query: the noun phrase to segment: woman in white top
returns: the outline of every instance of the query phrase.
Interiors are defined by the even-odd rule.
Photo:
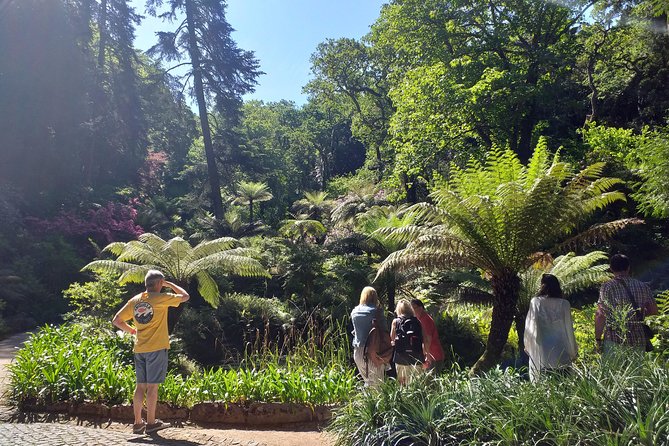
[[[544,274],[541,279],[541,285],[538,295],[531,300],[529,309],[526,319],[524,338],[525,350],[529,356],[530,379],[534,382],[538,379],[541,371],[552,370],[568,369],[573,361],[577,356],[577,350],[569,302],[562,298],[562,292],[558,278],[551,274]]]

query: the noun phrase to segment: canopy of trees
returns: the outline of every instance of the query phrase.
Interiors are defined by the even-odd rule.
[[[486,369],[498,359],[513,318],[522,319],[518,302],[522,278],[539,258],[548,263],[572,250],[585,255],[585,245],[568,238],[583,233],[589,249],[630,252],[637,263],[665,257],[669,210],[669,3],[665,0],[389,0],[364,38],[327,39],[313,50],[310,81],[304,87],[307,102],[243,100],[253,90],[262,69],[252,50],[238,47],[226,17],[226,0],[149,0],[139,12],[126,0],[21,0],[0,5],[0,273],[2,314],[16,329],[56,317],[67,309],[61,291],[81,277],[84,264],[119,266],[102,249],[142,266],[151,263],[124,251],[152,239],[194,250],[220,240],[239,240],[226,248],[241,255],[228,266],[213,261],[182,280],[197,279],[206,302],[217,303],[221,293],[236,291],[282,299],[314,316],[345,316],[363,285],[374,283],[389,308],[398,296],[429,295],[437,300],[447,298],[452,269],[477,273],[491,286],[496,311],[486,353],[477,368]],[[134,34],[145,13],[165,19],[152,49],[145,53],[134,47]],[[253,268],[253,277],[228,276],[235,264]],[[643,218],[646,224],[614,232]],[[656,269],[652,281],[667,275]],[[428,277],[424,266],[438,267]]]

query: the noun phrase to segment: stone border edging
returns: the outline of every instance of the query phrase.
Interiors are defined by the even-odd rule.
[[[277,426],[296,423],[319,422],[324,422],[332,419],[334,406],[311,406],[295,403],[251,403],[247,404],[216,402],[209,402],[195,404],[192,409],[158,402],[156,417],[170,421],[189,421],[196,424],[229,424],[249,426]],[[134,418],[132,405],[123,405],[109,406],[104,404],[87,402],[79,403],[60,402],[48,405],[43,405],[27,403],[19,404],[21,411],[32,412],[65,413],[74,416],[99,418],[119,421],[132,422]]]

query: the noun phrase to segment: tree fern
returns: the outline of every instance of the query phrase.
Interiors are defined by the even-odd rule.
[[[265,277],[270,276],[258,261],[250,257],[249,250],[237,247],[238,240],[227,237],[203,242],[194,247],[179,236],[166,241],[152,233],[144,233],[137,240],[124,243],[116,242],[107,246],[103,251],[116,256],[116,260],[96,260],[86,265],[82,270],[111,273],[117,275],[120,283],[142,283],[148,269],[159,269],[168,277],[181,284],[187,284],[194,280],[198,285],[198,290],[205,301],[214,307],[218,305],[219,299],[218,286],[211,275],[230,274],[249,277]]]
[[[267,184],[260,182],[240,181],[237,185],[236,199],[232,203],[239,204],[249,205],[249,220],[252,224],[254,220],[253,205],[256,203],[272,200],[273,196]]]
[[[579,256],[572,252],[556,258],[551,263],[535,264],[521,274],[522,284],[518,304],[519,310],[522,314],[526,313],[531,299],[539,293],[541,274],[548,273],[555,275],[560,282],[564,296],[569,297],[581,291],[597,286],[612,277],[607,261],[607,255],[601,251],[594,251],[587,254]]]
[[[432,190],[433,205],[419,203],[408,210],[415,216],[414,226],[390,231],[398,239],[407,240],[406,247],[392,254],[382,263],[378,275],[385,274],[388,269],[449,269],[461,266],[484,270],[491,279],[494,306],[492,323],[486,351],[475,367],[475,371],[485,370],[496,362],[506,341],[521,289],[520,273],[528,269],[542,253],[564,253],[567,247],[581,246],[607,238],[620,229],[639,220],[627,219],[586,227],[596,212],[613,203],[625,199],[622,194],[612,189],[621,183],[617,179],[601,177],[603,165],[595,164],[576,173],[569,164],[560,161],[559,156],[549,157],[545,140],[541,140],[528,165],[524,167],[512,151],[497,149],[491,151],[485,163],[470,162],[465,169],[453,168],[449,182]]]
[[[293,219],[284,220],[279,230],[283,235],[293,239],[305,241],[308,239],[313,239],[315,240],[324,235],[327,231],[324,225],[318,220],[309,219],[307,214],[297,216]]]

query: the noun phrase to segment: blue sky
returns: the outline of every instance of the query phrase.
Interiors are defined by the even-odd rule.
[[[307,99],[300,91],[310,77],[310,57],[318,44],[328,38],[352,37],[359,38],[367,33],[379,14],[383,0],[228,0],[227,19],[236,30],[233,36],[240,48],[254,51],[261,64],[261,68],[266,74],[260,77],[256,92],[244,99],[261,99],[267,101],[287,99],[302,105]],[[172,30],[172,25],[163,23],[158,19],[147,16],[144,12],[144,0],[131,0],[137,11],[146,16],[142,24],[137,30],[136,47],[145,50],[155,43],[155,30]]]

